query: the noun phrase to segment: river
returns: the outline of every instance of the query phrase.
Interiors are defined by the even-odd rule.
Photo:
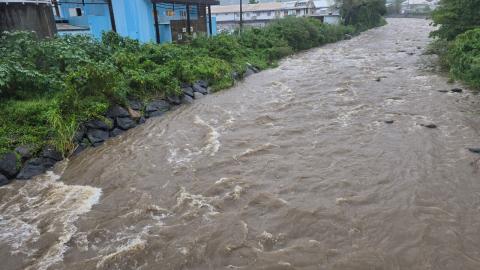
[[[480,269],[480,156],[469,152],[467,147],[480,147],[480,98],[468,90],[461,93],[439,93],[457,86],[448,83],[448,78],[436,71],[433,57],[421,54],[429,42],[429,21],[421,19],[390,19],[387,26],[371,30],[351,39],[304,52],[283,60],[278,67],[251,76],[231,89],[211,95],[188,106],[183,106],[160,118],[151,119],[145,124],[57,165],[54,171],[31,181],[17,181],[0,189],[0,259],[3,269],[61,269],[78,270],[101,269],[312,269],[364,270],[381,269],[435,270]],[[439,128],[430,129],[421,125],[435,123]]]

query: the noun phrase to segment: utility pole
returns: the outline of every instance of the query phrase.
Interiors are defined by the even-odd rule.
[[[243,13],[242,0],[240,0],[240,33],[242,32],[243,26]]]

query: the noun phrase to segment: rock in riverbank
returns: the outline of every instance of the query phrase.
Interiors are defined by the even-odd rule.
[[[17,158],[15,153],[11,152],[11,153],[4,154],[0,159],[0,173],[10,179],[15,177],[16,176],[18,172],[17,165]]]

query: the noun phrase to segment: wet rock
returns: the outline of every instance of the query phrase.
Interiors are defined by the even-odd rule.
[[[194,95],[194,99],[200,99],[204,97],[204,95],[203,94],[199,92],[195,92]]]
[[[115,137],[119,135],[125,131],[123,130],[118,128],[114,128],[110,133],[110,137]]]
[[[143,110],[144,106],[143,106],[142,102],[134,100],[131,100],[127,103],[129,103],[129,107],[134,110],[137,111],[139,111]]]
[[[468,148],[469,151],[473,153],[480,154],[480,148]]]
[[[32,155],[32,154],[29,147],[25,146],[17,146],[14,151],[19,155],[22,162],[24,162],[33,156]]]
[[[107,117],[114,119],[118,117],[127,117],[130,115],[128,111],[124,108],[120,106],[116,105],[110,108],[109,109],[106,114]]]
[[[128,117],[119,117],[117,118],[116,119],[116,126],[120,128],[120,129],[127,130],[132,128],[136,126],[136,122],[132,119]]]
[[[0,175],[0,186],[2,186],[8,184],[10,182],[8,178],[1,174]]]
[[[52,160],[47,158],[36,158],[28,160],[17,176],[17,179],[24,180],[30,179],[35,176],[45,173],[47,169],[52,167],[54,165],[55,161]]]
[[[190,104],[194,102],[194,99],[191,97],[187,95],[186,95],[182,97],[182,103],[185,104]]]
[[[254,74],[255,73],[252,69],[248,68],[247,69],[243,76],[245,78],[249,76]]]
[[[239,74],[238,73],[234,71],[234,72],[231,73],[231,78],[234,80],[238,80],[239,78]]]
[[[394,122],[394,120],[385,120],[384,123],[389,124],[393,124]]]
[[[380,82],[382,78],[381,77],[377,77],[376,79],[375,77],[375,81]]]
[[[458,93],[464,92],[463,91],[463,89],[459,88],[455,88],[451,89],[451,92]]]
[[[110,130],[110,126],[106,123],[100,120],[90,120],[92,121],[89,121],[84,125],[88,128],[94,130]],[[88,137],[88,134],[87,135]]]
[[[54,160],[55,161],[59,161],[63,160],[63,155],[53,147],[52,146],[48,146],[44,148],[40,155],[41,157]]]
[[[162,115],[169,110],[170,110],[170,105],[167,101],[163,100],[156,100],[158,101],[153,101],[149,103],[146,107],[146,116],[149,117],[159,116]]]
[[[18,172],[17,165],[17,158],[15,153],[11,152],[0,157],[0,174],[2,174],[8,178],[10,179],[15,177]]]
[[[349,34],[345,34],[344,37],[346,40],[350,40],[352,37],[353,36]]]
[[[82,126],[75,132],[73,140],[75,143],[79,143],[85,138],[86,134],[86,128],[83,126]]]
[[[206,87],[204,87],[201,85],[197,83],[195,83],[195,85],[194,83],[192,87],[194,91],[194,92],[198,92],[204,94],[204,95],[208,94],[208,91]]]
[[[144,118],[143,116],[139,118],[138,123],[138,124],[142,124],[146,122],[145,116]]]
[[[202,87],[205,88],[209,87],[208,86],[208,82],[204,80],[198,80],[196,83]]]
[[[89,129],[87,133],[87,137],[90,142],[94,147],[98,146],[103,143],[103,142],[109,138],[109,132],[105,130],[99,129]]]
[[[438,92],[445,93],[450,92],[447,90],[438,90]]]
[[[416,53],[413,52],[409,52],[406,54],[412,56]]]
[[[180,105],[181,103],[181,97],[180,97],[176,95],[169,95],[171,96],[167,96],[167,98],[168,102],[174,105]]]
[[[78,144],[72,154],[73,156],[77,155],[87,148],[88,148],[89,145],[85,143],[81,143],[79,144]]]
[[[191,96],[189,97],[194,97],[194,92],[193,88],[189,86],[189,87],[182,88],[183,93],[186,95]]]
[[[141,117],[141,113],[138,111],[136,111],[130,108],[128,108],[129,117],[135,120],[137,120]]]
[[[432,129],[438,128],[436,127],[438,126],[432,123],[430,123],[428,124],[421,124],[421,126]]]

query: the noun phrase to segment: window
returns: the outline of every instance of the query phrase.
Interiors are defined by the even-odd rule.
[[[182,10],[181,12],[180,10],[180,16],[183,17],[187,17],[187,13],[186,10]]]
[[[175,14],[173,10],[172,9],[168,9],[167,11],[166,9],[166,16],[174,16]]]
[[[271,16],[271,12],[267,12],[267,16],[271,17],[269,16]]]
[[[82,9],[77,7],[78,8],[69,8],[69,16],[71,17],[82,16],[83,14]]]

